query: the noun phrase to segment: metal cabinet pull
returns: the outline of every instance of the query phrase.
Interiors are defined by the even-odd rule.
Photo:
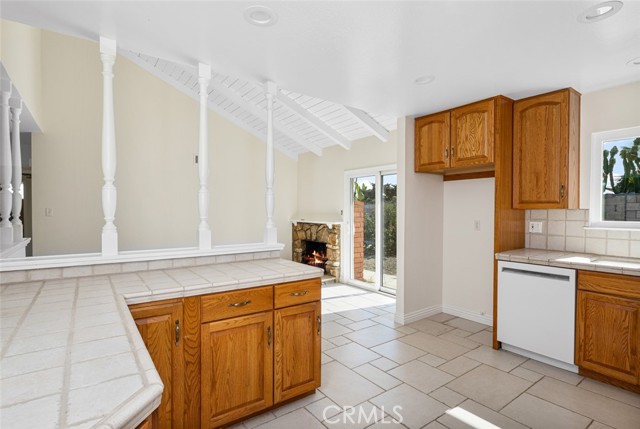
[[[321,335],[321,316],[317,316],[317,335]]]
[[[176,346],[179,344],[180,336],[180,324],[179,320],[175,320],[175,344]]]
[[[251,303],[253,301],[249,300],[245,300],[247,301],[244,301],[236,303],[232,303],[228,304],[228,307],[242,307],[247,305]]]
[[[267,329],[268,348],[270,348],[270,347],[272,340],[272,334],[271,327],[270,325]]]
[[[455,156],[455,147],[452,146],[451,149],[451,158],[453,159]]]
[[[303,296],[307,294],[308,294],[309,290],[303,290],[305,291],[297,292],[293,292],[289,294],[292,296]]]
[[[565,195],[565,185],[563,185],[565,184],[561,185],[560,190],[560,195],[561,199],[564,199]]]
[[[445,148],[445,153],[444,151],[445,159],[447,159],[449,158],[449,149],[447,148]]]

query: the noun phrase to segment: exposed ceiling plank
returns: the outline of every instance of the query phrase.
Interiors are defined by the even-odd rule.
[[[277,100],[283,105],[295,113],[320,132],[333,141],[346,149],[350,149],[352,143],[332,128],[328,126],[314,115],[286,95],[281,92],[277,95]]]
[[[384,142],[388,141],[390,136],[390,132],[383,126],[367,113],[359,109],[347,106],[344,106],[346,110],[350,112],[361,124],[369,130],[379,139]]]
[[[211,82],[211,86],[221,95],[232,101],[250,113],[259,118],[266,120],[267,111],[241,97],[240,95],[230,88],[225,85],[218,82]],[[321,157],[322,149],[318,146],[309,142],[303,137],[282,124],[281,122],[276,120],[274,124],[277,131],[290,138],[295,142],[317,155]]]

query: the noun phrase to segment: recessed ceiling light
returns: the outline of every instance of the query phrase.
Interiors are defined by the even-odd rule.
[[[578,16],[578,21],[584,23],[590,23],[599,21],[610,17],[619,12],[623,5],[622,1],[607,1],[595,5],[589,8],[583,12]]]
[[[640,66],[640,57],[638,57],[633,59],[628,62],[627,63],[628,66]]]
[[[244,13],[245,19],[250,23],[254,25],[261,26],[270,26],[274,25],[277,21],[277,16],[275,12],[270,8],[265,6],[256,5],[247,8]]]
[[[425,85],[430,83],[434,81],[435,80],[435,76],[429,75],[424,75],[426,76],[421,76],[415,79],[414,82],[415,84],[420,85]]]

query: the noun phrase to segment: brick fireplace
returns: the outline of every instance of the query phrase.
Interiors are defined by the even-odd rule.
[[[298,221],[292,223],[292,257],[293,261],[321,267],[324,268],[326,274],[333,276],[338,280],[340,277],[340,259],[341,255],[340,242],[341,226],[337,224],[302,222]],[[326,244],[326,252],[323,251]]]

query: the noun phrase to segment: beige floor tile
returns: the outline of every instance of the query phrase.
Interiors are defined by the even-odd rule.
[[[407,335],[410,334],[417,332],[417,330],[408,326],[398,326],[393,329],[396,329],[397,331]]]
[[[352,330],[343,326],[333,321],[330,322],[324,323],[322,325],[322,337],[328,339],[335,337],[352,332]]]
[[[471,400],[468,400],[459,405],[459,407],[495,425],[502,429],[526,429],[525,426],[509,418]],[[468,429],[471,427],[449,415],[444,415],[437,420],[450,429]],[[563,429],[559,425],[556,429]]]
[[[325,397],[306,406],[305,408],[317,419],[321,421],[334,416],[341,412],[342,408],[329,399],[330,398]]]
[[[306,409],[302,408],[270,421],[257,427],[257,429],[298,429],[302,428],[309,429],[326,429],[311,413],[309,413]]]
[[[551,377],[569,384],[576,385],[582,381],[585,378],[575,373],[574,373],[533,360],[528,360],[520,366],[522,367],[546,376]]]
[[[404,336],[405,335],[394,329],[377,324],[373,326],[343,335],[347,338],[360,344],[365,347],[373,347]]]
[[[438,369],[446,372],[454,376],[458,377],[468,372],[481,364],[481,363],[463,356],[461,356],[439,366]]]
[[[603,424],[596,421],[593,421],[591,425],[587,428],[590,429],[614,429],[609,426]]]
[[[375,423],[384,419],[385,413],[379,408],[369,402],[364,403],[352,408],[347,408],[342,412],[323,421],[323,423],[327,428],[334,429],[363,429]]]
[[[486,330],[484,330],[477,333],[470,335],[467,339],[474,341],[487,346],[492,347],[493,343],[493,333]]]
[[[558,428],[569,429],[584,429],[588,427],[591,422],[591,419],[575,413],[551,403],[525,393],[517,398],[500,411],[501,413],[534,429],[554,429]]]
[[[348,339],[343,336],[336,336],[338,337],[333,337],[328,340],[336,346],[340,346],[351,343],[352,341]]]
[[[378,325],[378,323],[369,319],[367,319],[357,322],[353,322],[344,326],[348,327],[350,329],[354,330],[354,331]]]
[[[388,390],[402,383],[401,381],[397,379],[383,371],[369,364],[365,364],[354,369],[354,371],[361,375],[382,388]]]
[[[437,336],[451,331],[455,329],[455,328],[427,319],[422,319],[408,325],[409,327]]]
[[[522,367],[518,367],[509,372],[511,374],[532,382],[536,382],[540,380],[540,379],[544,376],[540,374]]]
[[[363,364],[379,358],[380,356],[367,348],[355,343],[350,343],[327,351],[325,354],[350,368],[354,368]]]
[[[341,311],[337,314],[356,322],[364,320],[369,319],[376,316],[376,315],[365,310],[361,309],[355,309],[351,310]]]
[[[460,318],[455,318],[446,322],[446,326],[447,325],[473,333],[476,333],[483,330],[487,328],[488,325],[483,324],[471,321],[466,319]]]
[[[445,387],[441,387],[428,394],[433,398],[445,404],[450,407],[454,407],[465,401],[467,398]]]
[[[440,313],[435,315],[428,317],[429,320],[434,320],[432,321],[443,323],[453,319],[457,317],[446,313]]]
[[[384,371],[387,371],[399,365],[395,362],[385,357],[380,358],[370,362],[370,364]]]
[[[451,334],[455,335],[459,337],[467,337],[471,335],[473,333],[460,329],[456,328],[449,332]]]
[[[248,420],[242,422],[244,428],[248,429],[252,429],[256,427],[266,423],[272,420],[276,419],[276,415],[272,412],[265,412],[254,417]]]
[[[638,429],[638,422],[640,422],[640,409],[631,406],[592,392],[551,378],[545,377],[531,388],[527,393],[545,400],[618,429]]]
[[[434,355],[430,354],[426,354],[426,355],[419,358],[418,360],[427,364],[434,367],[438,367],[443,364],[447,362],[446,360]]]
[[[322,399],[325,397],[323,393],[319,391],[317,391],[312,394],[299,399],[295,400],[275,409],[273,413],[278,417],[282,416],[291,412],[297,410]]]
[[[590,379],[586,378],[577,386],[579,387],[602,395],[615,400],[640,408],[640,394],[621,389],[614,386]]]
[[[401,423],[397,420],[388,416],[383,419],[383,420],[372,425],[367,428],[368,429],[387,429],[391,428],[400,429],[406,428],[406,426]]]
[[[326,353],[322,353],[321,356],[321,364],[323,365],[330,362],[334,360],[334,359],[329,356]]]
[[[401,341],[447,360],[449,360],[464,354],[469,351],[467,348],[461,346],[439,338],[422,332],[419,332],[403,337],[399,340]]]
[[[388,411],[392,411],[396,405],[403,408],[397,409],[400,416],[402,416],[402,424],[409,428],[420,428],[432,421],[444,413],[448,407],[423,393],[405,384],[401,385],[378,396],[370,400],[370,402]]]
[[[449,429],[437,421],[433,421],[424,427],[423,429]]]
[[[453,380],[453,376],[430,366],[420,361],[412,361],[389,371],[389,374],[399,379],[413,387],[425,393],[429,393],[438,388]]]
[[[337,362],[332,362],[323,366],[322,371],[322,383],[319,390],[330,399],[337,404],[341,406],[345,406],[349,405],[354,406],[368,400],[373,397],[383,392],[383,390],[365,378]]]
[[[450,382],[447,387],[479,403],[497,411],[506,405],[531,386],[532,383],[486,365],[482,365]]]
[[[323,338],[322,340],[321,338],[321,350],[324,351],[328,350],[332,348],[336,347],[336,345],[329,341]]]
[[[400,364],[403,364],[415,359],[426,354],[426,352],[422,350],[400,341],[394,340],[372,348],[373,351],[391,360]]]
[[[526,361],[527,358],[502,350],[495,350],[486,346],[481,347],[473,350],[465,354],[465,356],[477,361],[481,362],[507,372],[512,370]]]
[[[449,341],[462,346],[470,350],[475,349],[481,346],[481,344],[477,342],[469,340],[469,339],[455,333],[455,330],[441,335],[437,338],[440,338]],[[456,331],[463,332],[467,332],[458,330]]]

